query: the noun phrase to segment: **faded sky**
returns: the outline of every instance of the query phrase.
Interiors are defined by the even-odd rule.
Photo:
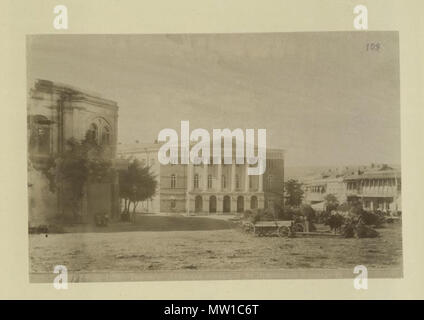
[[[190,130],[200,127],[210,130],[214,128],[267,128],[268,146],[286,149],[286,165],[333,165],[366,164],[373,162],[400,163],[400,126],[398,40],[396,32],[335,32],[331,33],[303,33],[188,35],[51,35],[28,37],[27,62],[29,83],[38,78],[61,82],[99,93],[103,97],[117,101],[119,105],[119,128],[118,141],[125,143],[136,141],[153,142],[162,128],[175,128],[179,132],[180,120],[190,120]],[[380,52],[366,51],[367,42],[380,42]]]

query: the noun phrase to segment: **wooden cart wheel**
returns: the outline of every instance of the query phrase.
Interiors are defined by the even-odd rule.
[[[293,229],[294,232],[303,232],[304,230],[304,228],[302,224],[300,223],[295,223],[292,229]]]
[[[286,237],[288,236],[290,231],[288,227],[286,226],[283,226],[279,227],[278,231],[278,235],[281,237]]]

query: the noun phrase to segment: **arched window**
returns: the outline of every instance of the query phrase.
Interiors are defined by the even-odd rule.
[[[50,153],[50,126],[52,122],[44,116],[40,115],[36,115],[34,116],[30,116],[28,121],[30,125],[30,138],[29,143],[30,151],[39,154],[46,154]]]
[[[171,176],[171,188],[174,189],[176,188],[176,176],[177,175],[173,174]]]
[[[221,179],[222,189],[225,189],[226,187],[226,176],[224,175],[223,174]]]
[[[103,118],[99,117],[98,117],[94,119],[93,119],[87,130],[86,137],[88,139],[96,142],[96,143],[108,145],[112,143],[112,128],[108,122]]]
[[[196,174],[194,176],[194,188],[197,189],[199,188],[199,176],[200,175]]]
[[[111,141],[111,137],[110,128],[108,126],[104,126],[102,130],[102,144],[109,145]]]
[[[211,189],[212,187],[212,175],[208,175],[208,189]]]
[[[89,128],[87,132],[87,137],[88,139],[93,141],[97,141],[98,137],[98,126],[94,123],[92,123]]]
[[[237,189],[241,188],[240,187],[240,182],[239,175],[236,175],[235,178],[235,184]]]
[[[37,129],[38,147],[38,151],[41,153],[49,153],[50,149],[50,128],[44,126],[39,126]]]
[[[176,200],[175,199],[171,199],[171,201],[170,205],[171,209],[175,209],[176,207]]]

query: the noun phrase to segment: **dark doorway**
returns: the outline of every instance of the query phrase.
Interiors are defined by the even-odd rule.
[[[243,196],[239,196],[237,199],[237,212],[239,213],[244,211],[244,200]]]
[[[202,211],[203,203],[202,197],[200,196],[196,196],[195,199],[195,212],[198,213]]]
[[[215,196],[211,196],[209,199],[209,212],[212,213],[216,213],[217,207],[217,200]]]
[[[227,213],[231,211],[231,200],[229,196],[224,196],[223,201],[223,212],[226,213]]]
[[[258,207],[258,200],[256,196],[252,196],[251,199],[251,205],[250,203],[251,209],[257,209]]]

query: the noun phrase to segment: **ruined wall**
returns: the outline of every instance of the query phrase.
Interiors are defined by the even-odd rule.
[[[52,224],[58,217],[58,210],[57,195],[50,190],[49,181],[45,175],[40,170],[36,170],[30,163],[28,169],[28,196],[29,218],[29,227]]]
[[[29,217],[29,225],[35,225],[46,224],[53,219],[65,220],[72,219],[74,215],[73,202],[70,198],[72,193],[64,182],[60,185],[55,193],[50,192],[48,178],[42,173],[41,168],[46,168],[50,160],[61,154],[66,147],[66,143],[71,137],[81,141],[94,126],[96,140],[108,151],[109,158],[114,160],[116,153],[118,107],[116,102],[104,99],[95,94],[66,85],[46,80],[37,80],[29,91],[28,98],[28,155],[32,162],[28,169]],[[119,211],[117,178],[103,185],[95,187],[87,186],[78,215],[84,220],[89,220],[98,212],[104,212],[113,215]]]

